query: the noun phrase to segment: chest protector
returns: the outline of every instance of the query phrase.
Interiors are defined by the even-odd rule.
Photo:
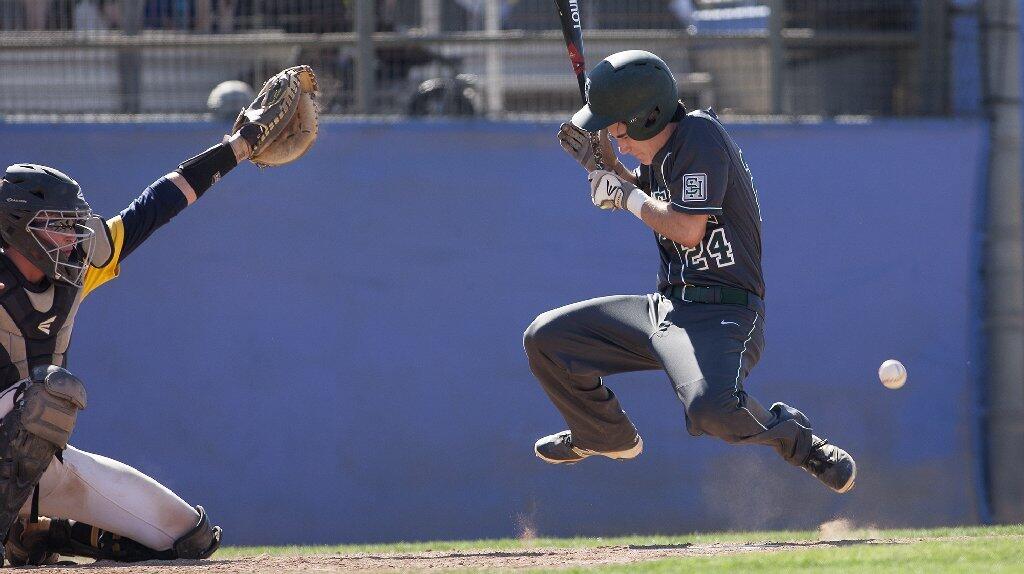
[[[6,286],[0,293],[0,390],[6,389],[20,380],[27,378],[32,367],[43,365],[66,366],[66,358],[76,313],[81,300],[82,289],[65,283],[46,280],[40,285],[30,284],[7,258],[0,254],[0,282]]]

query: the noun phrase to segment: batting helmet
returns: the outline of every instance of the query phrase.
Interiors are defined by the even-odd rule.
[[[591,132],[605,128],[616,122],[625,122],[627,126],[627,135],[634,140],[647,140],[658,134],[673,118],[680,105],[677,84],[667,64],[655,54],[641,50],[630,50],[616,53],[601,61],[591,72],[587,81],[587,104],[572,117],[572,124]]]
[[[6,245],[14,248],[50,278],[78,286],[82,285],[96,232],[90,221],[95,219],[78,183],[58,170],[36,164],[17,164],[8,167],[0,183],[0,237]]]

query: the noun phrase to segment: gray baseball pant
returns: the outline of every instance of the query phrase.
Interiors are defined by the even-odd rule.
[[[800,466],[808,456],[812,443],[810,423],[802,413],[779,402],[767,409],[745,392],[741,383],[759,359],[764,345],[764,316],[742,305],[690,303],[656,294],[642,296],[609,296],[576,303],[543,313],[525,330],[524,345],[532,371],[567,423],[577,447],[598,451],[621,451],[634,445],[637,433],[612,390],[602,383],[603,376],[617,373],[661,369],[666,372],[685,410],[687,429],[692,436],[707,434],[735,444],[759,444],[771,446],[784,460]]]

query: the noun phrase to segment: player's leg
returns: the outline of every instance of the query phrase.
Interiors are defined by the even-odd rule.
[[[532,371],[568,425],[569,431],[542,438],[536,445],[537,454],[548,463],[572,463],[592,454],[601,454],[615,458],[631,458],[639,454],[642,444],[635,428],[622,409],[616,396],[602,381],[602,376],[622,372],[655,369],[659,367],[650,349],[650,337],[658,325],[658,308],[649,296],[613,296],[584,301],[549,311],[538,316],[524,334],[524,345]]]
[[[201,507],[193,508],[167,488],[132,467],[106,457],[82,451],[69,446],[60,459],[55,460],[40,482],[39,514],[68,518],[57,520],[44,520],[38,524],[25,523],[28,507],[23,508],[21,527],[11,532],[20,536],[10,544],[15,554],[35,556],[29,563],[34,563],[47,553],[87,556],[99,559],[126,561],[209,557],[220,546],[220,527],[212,527]]]
[[[669,377],[677,396],[685,407],[687,429],[693,437],[706,434],[734,443],[764,432],[772,421],[772,414],[744,391],[742,381],[759,360],[763,346],[763,319],[753,311],[739,306],[673,302],[675,306],[669,317],[673,325],[656,335],[651,343]],[[788,460],[805,457],[810,445],[799,428],[794,428],[778,443],[773,445],[782,457]]]
[[[0,421],[0,539],[5,539],[21,508],[29,499],[56,454],[65,447],[77,420],[77,413],[87,405],[84,384],[65,370],[54,366],[34,368],[30,379],[18,383],[15,389],[3,394],[2,399],[6,413]],[[4,558],[0,552],[0,566]]]
[[[652,340],[653,346],[668,373],[678,397],[685,407],[688,431],[695,436],[706,434],[736,444],[759,444],[769,446],[789,463],[809,471],[833,490],[845,492],[853,487],[856,471],[852,456],[813,435],[810,422],[802,412],[779,402],[766,409],[743,389],[743,381],[759,360],[764,343],[764,325],[762,317],[746,307],[729,305],[677,304],[670,316],[674,326]]]

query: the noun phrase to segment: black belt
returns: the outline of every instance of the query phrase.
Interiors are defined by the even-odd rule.
[[[742,305],[763,315],[764,309],[764,303],[762,299],[754,294],[742,289],[723,286],[708,286],[674,285],[663,290],[663,294],[668,297],[696,303]]]

